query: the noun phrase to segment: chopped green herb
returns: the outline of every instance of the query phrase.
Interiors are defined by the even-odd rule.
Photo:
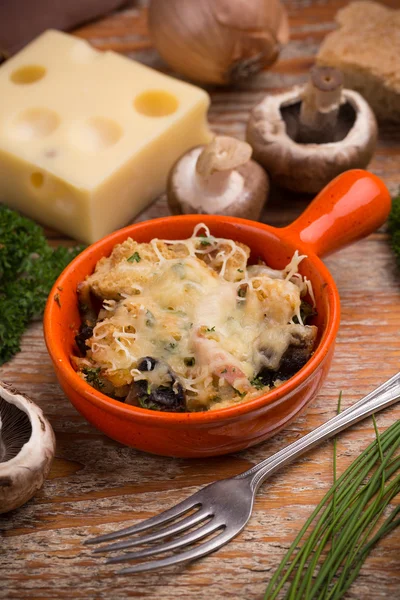
[[[227,373],[227,369],[225,367],[221,372],[221,374],[223,374]]]
[[[261,377],[256,376],[250,382],[252,386],[259,390],[263,389],[266,385],[262,379]]]
[[[215,332],[215,326],[211,327],[213,328],[208,328],[207,327],[206,332]]]
[[[150,310],[146,309],[146,326],[149,327],[153,327],[155,322],[155,319],[153,314]]]
[[[210,238],[203,234],[202,234],[198,237],[202,238],[200,242],[201,245],[203,246],[207,246],[211,245],[211,243]]]
[[[162,342],[164,345],[164,349],[169,352],[172,350],[173,350],[178,346],[177,342],[169,342],[165,340]]]
[[[59,247],[53,249],[48,244],[42,228],[29,219],[0,204],[0,359],[0,365],[7,361],[20,350],[20,339],[28,324],[32,319],[41,317],[51,288],[59,274],[76,255],[83,250],[84,246],[78,246],[73,248]]]
[[[243,269],[239,269],[238,267],[237,271],[241,273],[243,273]]]
[[[141,258],[138,252],[136,251],[126,260],[129,262],[140,262]]]
[[[184,360],[184,364],[187,366],[194,366],[195,364],[195,358],[193,357],[185,357]]]
[[[147,396],[142,396],[140,397],[139,398],[139,403],[140,407],[151,410],[155,410],[159,411],[160,410],[160,406],[154,402]]]
[[[87,382],[91,384],[94,387],[100,390],[104,387],[104,383],[100,380],[99,376],[100,374],[101,368],[92,368],[86,367],[82,369],[82,371],[85,376]]]

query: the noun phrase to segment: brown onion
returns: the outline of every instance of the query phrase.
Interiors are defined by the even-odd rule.
[[[243,80],[272,64],[277,59],[281,44],[288,42],[289,32],[287,14],[279,0],[151,0],[148,16],[149,30],[155,46],[162,57],[173,69],[190,79],[205,83],[228,84]]]

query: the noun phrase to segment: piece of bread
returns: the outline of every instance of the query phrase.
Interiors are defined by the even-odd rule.
[[[392,9],[373,1],[354,1],[338,12],[335,18],[339,26],[337,30],[327,35],[320,48],[317,57],[317,64],[336,67],[343,72],[345,86],[356,90],[361,93],[370,104],[379,120],[400,122],[400,10]]]

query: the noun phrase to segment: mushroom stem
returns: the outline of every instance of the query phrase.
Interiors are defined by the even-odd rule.
[[[340,106],[343,83],[342,73],[336,69],[329,67],[313,67],[310,72],[310,78],[304,90],[301,103],[299,127],[297,141],[301,143],[328,143],[334,141],[338,114]]]
[[[196,182],[198,189],[205,193],[216,197],[221,196],[226,192],[230,185],[231,175],[232,177],[232,171],[216,171],[208,176],[206,177],[200,175],[196,168],[195,174]]]
[[[229,136],[216,136],[209,144],[204,147],[198,158],[196,165],[196,169],[202,176],[207,176],[216,171],[231,171],[245,164],[251,159],[252,149],[248,143]]]
[[[252,152],[251,146],[247,143],[228,136],[216,136],[209,144],[204,147],[197,160],[196,165],[196,173],[197,181],[201,187],[209,189],[207,190],[216,195],[223,194],[228,186],[231,173],[236,169],[245,164],[250,160]]]

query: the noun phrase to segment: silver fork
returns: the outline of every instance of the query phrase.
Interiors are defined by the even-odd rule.
[[[366,417],[395,403],[400,398],[400,372],[358,402],[316,429],[240,475],[210,484],[175,506],[134,526],[86,540],[84,544],[95,544],[133,535],[154,528],[154,532],[97,548],[93,552],[107,552],[126,549],[141,545],[150,544],[147,548],[138,551],[126,553],[108,559],[106,563],[117,563],[141,559],[157,554],[178,551],[168,556],[140,563],[121,570],[118,574],[136,573],[169,566],[194,560],[215,551],[236,536],[245,526],[251,515],[255,496],[260,485],[269,477],[279,469],[318,444]],[[169,526],[164,526],[172,521]]]

